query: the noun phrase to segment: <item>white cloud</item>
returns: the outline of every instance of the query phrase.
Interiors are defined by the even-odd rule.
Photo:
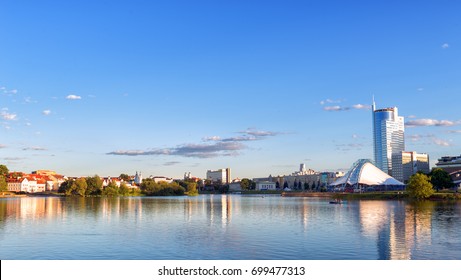
[[[334,106],[327,106],[323,108],[323,110],[328,111],[342,111],[349,110],[349,108],[347,107],[342,107],[338,105]]]
[[[82,99],[81,96],[70,94],[72,95],[68,95],[66,98],[66,99],[71,100],[77,100]]]
[[[368,110],[372,108],[371,107],[370,105],[357,104],[352,106],[354,109],[364,109]]]
[[[17,115],[15,114],[8,113],[8,108],[3,108],[1,113],[0,114],[2,119],[5,120],[17,120]]]
[[[247,147],[238,142],[218,142],[213,144],[187,144],[171,148],[156,150],[120,150],[107,153],[109,155],[141,156],[152,155],[170,155],[187,157],[200,158],[210,158],[222,156],[233,156],[238,155],[238,151]]]
[[[433,134],[414,134],[412,135],[408,135],[407,137],[410,141],[414,142],[418,142],[423,145],[432,145],[434,144],[440,146],[447,147],[452,146],[451,140],[449,141],[442,139],[438,138]]]
[[[45,110],[41,113],[46,116],[47,116],[51,114],[51,110]]]
[[[433,138],[432,140],[434,144],[438,145],[439,146],[448,147],[453,145],[448,141],[441,139],[437,138]]]
[[[418,88],[417,87],[417,91],[421,91],[420,92],[424,90],[424,88],[420,88],[422,87]]]
[[[2,148],[6,148],[6,145],[2,144],[0,144],[0,150]]]
[[[220,141],[221,139],[221,137],[217,136],[210,136],[212,137],[207,137],[203,138],[203,141]]]
[[[25,151],[29,150],[38,151],[44,151],[48,149],[41,147],[37,146],[33,146],[31,147],[26,147],[22,149]]]
[[[461,123],[460,122],[460,121],[439,120],[434,119],[414,119],[416,120],[411,120],[406,122],[405,125],[410,127],[425,126],[453,126]]]
[[[202,138],[203,141],[208,143],[192,144],[185,144],[174,147],[171,147],[163,149],[137,150],[119,150],[106,153],[109,155],[140,156],[160,156],[164,155],[189,157],[194,158],[211,158],[223,156],[237,156],[243,150],[248,148],[242,142],[261,140],[266,139],[269,137],[278,135],[282,133],[272,131],[258,130],[251,128],[238,133],[243,134],[235,137],[223,138],[218,136],[214,136]]]
[[[275,136],[281,133],[277,132],[269,131],[260,130],[257,130],[249,128],[245,131],[241,131],[240,133],[246,134],[257,137]]]
[[[339,100],[325,99],[327,100],[323,100],[319,103],[322,105],[328,104],[341,103],[342,101],[343,100]]]
[[[446,49],[450,47],[451,46],[447,43],[444,43],[441,47],[444,49]]]

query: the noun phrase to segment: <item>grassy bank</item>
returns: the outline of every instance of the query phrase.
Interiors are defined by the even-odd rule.
[[[409,200],[410,198],[406,192],[372,192],[368,193],[337,193],[332,196],[334,198],[346,200]],[[445,192],[440,192],[432,195],[428,200],[437,201],[457,200],[461,200],[461,193]]]

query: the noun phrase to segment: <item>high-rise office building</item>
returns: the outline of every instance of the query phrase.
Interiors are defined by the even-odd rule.
[[[398,111],[397,107],[386,108],[382,109],[377,109],[374,100],[372,108],[373,114],[373,122],[374,158],[375,164],[378,168],[392,176],[392,154],[399,154],[405,150],[404,135],[404,118],[398,115]]]

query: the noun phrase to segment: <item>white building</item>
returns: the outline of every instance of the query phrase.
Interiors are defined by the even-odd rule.
[[[224,184],[229,184],[231,181],[231,173],[230,168],[225,168],[227,169],[220,169],[215,171],[209,170],[208,170],[206,175],[206,179],[211,181],[212,182],[216,182]]]
[[[8,191],[17,192],[30,192],[29,183],[28,179],[26,178],[19,178],[17,179],[12,179],[8,180],[7,187],[8,185]]]
[[[140,185],[142,183],[143,179],[141,172],[140,171],[138,175],[138,173],[136,170],[135,179],[134,177],[134,182],[136,185]]]
[[[174,179],[162,176],[155,176],[153,177],[149,177],[156,183],[163,182],[172,183]]]
[[[263,190],[276,190],[276,183],[274,182],[266,181],[256,182],[256,190],[262,191]]]

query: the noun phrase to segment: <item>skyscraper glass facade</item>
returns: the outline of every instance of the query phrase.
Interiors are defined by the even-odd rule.
[[[404,118],[398,115],[398,110],[396,107],[380,109],[377,109],[373,101],[373,123],[374,155],[375,164],[378,168],[392,176],[392,154],[396,153],[398,154],[405,150],[404,135]]]

